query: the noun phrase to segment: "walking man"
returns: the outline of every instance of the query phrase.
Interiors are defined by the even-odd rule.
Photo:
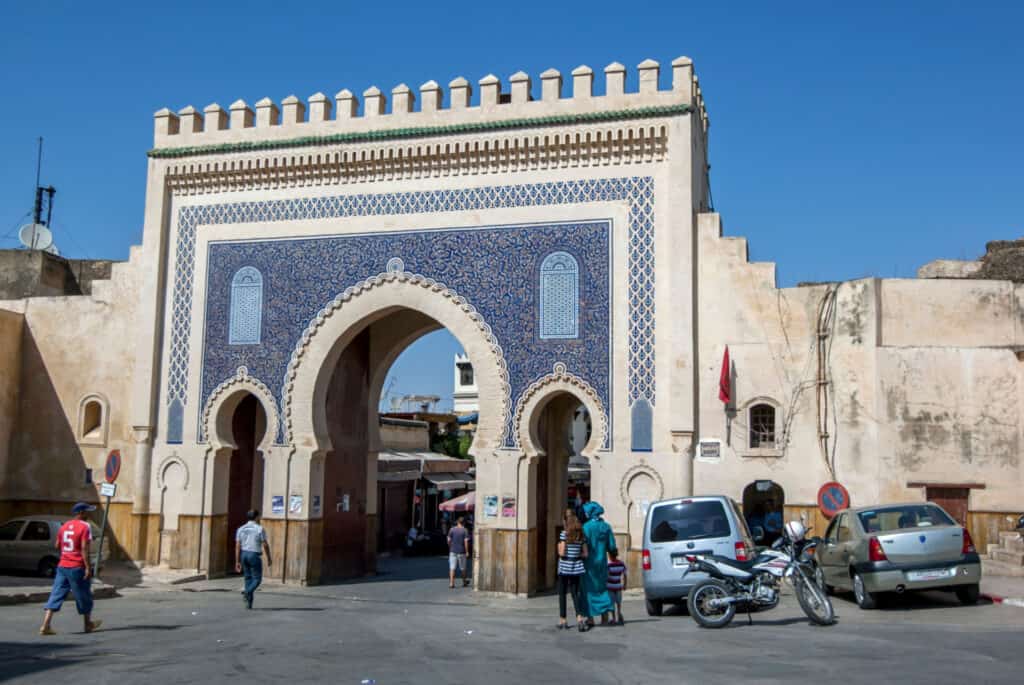
[[[56,547],[60,552],[60,559],[56,572],[50,597],[45,606],[44,621],[39,631],[40,635],[56,635],[50,626],[54,613],[59,611],[69,591],[74,595],[77,611],[84,619],[84,632],[91,633],[98,629],[102,622],[91,620],[93,601],[91,586],[92,567],[89,561],[92,537],[91,528],[88,522],[88,513],[95,510],[94,506],[80,502],[72,506],[73,519],[63,524],[58,531]]]
[[[450,588],[455,588],[455,573],[457,566],[461,573],[464,586],[469,586],[469,581],[467,574],[467,557],[469,546],[469,532],[464,525],[464,518],[459,516],[454,527],[449,531],[447,539],[449,547],[449,572]]]
[[[249,510],[247,514],[247,523],[239,527],[236,533],[235,557],[235,570],[244,574],[245,585],[242,593],[247,609],[252,609],[254,593],[261,583],[263,567],[262,563],[261,552],[266,554],[267,567],[272,566],[271,554],[265,531],[258,521],[261,513],[257,510]]]

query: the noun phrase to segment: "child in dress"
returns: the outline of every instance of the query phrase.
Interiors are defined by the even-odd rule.
[[[622,594],[626,587],[627,574],[625,564],[618,557],[617,550],[611,549],[608,553],[609,560],[608,567],[608,578],[606,586],[610,597],[615,607],[611,620],[613,624],[624,625],[624,620],[622,612]]]

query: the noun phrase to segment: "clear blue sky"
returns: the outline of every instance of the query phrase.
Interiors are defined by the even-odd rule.
[[[474,82],[491,71],[504,79],[521,69],[535,76],[551,66],[566,72],[583,63],[599,69],[616,60],[632,68],[648,56],[666,64],[683,53],[694,59],[711,114],[712,188],[728,233],[749,238],[752,259],[777,261],[781,285],[867,276],[910,276],[920,264],[936,258],[972,258],[983,252],[985,241],[1024,235],[1024,40],[1024,3],[870,2],[851,3],[437,2],[193,2],[151,3],[11,2],[0,3],[0,153],[0,247],[15,247],[14,232],[32,206],[37,136],[46,138],[42,180],[57,187],[53,229],[64,255],[123,258],[141,236],[146,160],[155,109],[262,99],[378,86],[387,91],[402,81],[415,89],[430,78],[444,84],[460,74]],[[452,341],[444,334],[429,337],[398,361],[396,389],[407,392],[450,394]]]

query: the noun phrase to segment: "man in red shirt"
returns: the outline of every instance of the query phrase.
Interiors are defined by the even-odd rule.
[[[40,635],[54,635],[51,625],[53,614],[59,611],[69,592],[73,592],[78,612],[84,619],[84,632],[88,633],[96,630],[101,626],[101,621],[91,621],[93,602],[91,587],[92,568],[89,562],[92,536],[87,514],[96,507],[79,501],[71,508],[75,518],[63,524],[58,532],[56,547],[60,552],[60,561],[56,571],[51,595],[45,607],[44,621],[40,629]]]

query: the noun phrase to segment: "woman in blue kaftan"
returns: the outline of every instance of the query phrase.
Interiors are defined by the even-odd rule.
[[[601,615],[602,623],[606,622],[604,612],[611,612],[615,609],[606,588],[608,575],[607,551],[617,549],[612,527],[600,517],[605,513],[603,507],[595,502],[588,502],[582,507],[587,520],[583,527],[583,533],[587,543],[588,555],[585,560],[586,573],[583,579],[583,591],[586,601],[586,615],[591,617],[589,624],[593,624],[593,617]]]

